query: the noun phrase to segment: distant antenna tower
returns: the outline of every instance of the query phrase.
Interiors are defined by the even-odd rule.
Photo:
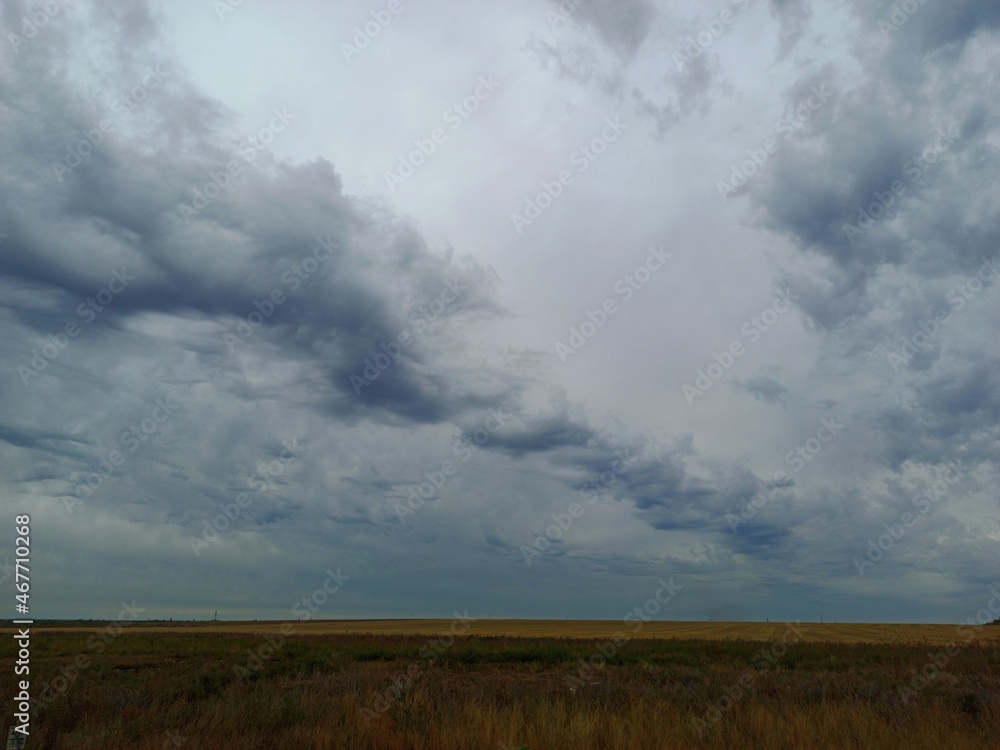
[[[217,614],[218,616],[218,613],[216,609],[214,616],[214,620],[217,621],[218,619]]]

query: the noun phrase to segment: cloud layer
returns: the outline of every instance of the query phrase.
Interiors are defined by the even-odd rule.
[[[1000,122],[994,107],[1000,14],[987,2],[948,7],[858,3],[835,12],[803,2],[692,4],[533,1],[517,4],[506,17],[477,20],[444,1],[405,9],[348,61],[334,44],[306,64],[282,44],[354,37],[381,16],[307,7],[275,32],[256,86],[242,88],[243,71],[207,67],[198,50],[215,43],[239,56],[280,12],[276,4],[236,8],[224,17],[144,3],[4,4],[0,75],[0,281],[6,366],[0,374],[0,473],[9,512],[31,512],[38,545],[38,616],[98,616],[135,597],[155,616],[278,616],[337,565],[352,577],[323,616],[439,614],[466,607],[516,616],[618,617],[661,575],[685,580],[673,617],[957,620],[997,577],[996,467],[1000,418],[1000,356],[995,343]],[[402,157],[415,171],[397,191],[381,178]],[[444,18],[463,30],[452,51],[435,53]],[[426,87],[416,96],[404,62],[417,50]],[[467,96],[493,70],[500,87],[488,97]],[[648,246],[672,249],[662,271],[647,264]],[[369,80],[396,64],[401,74],[376,92]],[[599,135],[612,117],[626,125],[614,142]],[[530,225],[512,230],[511,211],[533,216]]]

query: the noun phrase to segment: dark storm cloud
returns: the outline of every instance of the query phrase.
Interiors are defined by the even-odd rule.
[[[658,39],[654,50],[651,42],[648,54],[654,56],[661,54],[665,45],[674,49],[668,73],[663,76],[657,89],[650,92],[629,83],[626,69],[650,36],[658,16],[654,5],[644,0],[625,2],[586,0],[582,2],[546,0],[563,9],[558,17],[566,20],[553,25],[557,28],[570,21],[595,31],[599,41],[582,40],[570,34],[557,34],[557,41],[534,39],[526,46],[545,67],[554,66],[562,76],[580,83],[597,85],[604,93],[630,105],[640,116],[654,122],[657,138],[663,138],[672,127],[692,113],[707,111],[711,104],[710,96],[718,74],[718,61],[714,55],[703,54],[697,43],[692,42],[696,54],[685,53],[685,43],[678,39]],[[611,60],[600,54],[599,49],[611,50],[614,54]]]
[[[779,56],[783,57],[791,51],[808,30],[809,22],[812,16],[811,0],[771,0],[771,12],[778,18],[780,26],[779,37]]]
[[[263,342],[286,350],[289,358],[316,357],[322,349],[331,412],[346,416],[386,412],[394,418],[439,422],[485,401],[475,396],[447,397],[423,362],[429,354],[421,333],[477,313],[498,312],[483,269],[470,260],[433,256],[420,237],[402,222],[345,195],[335,169],[324,161],[295,165],[274,162],[263,146],[234,145],[225,135],[230,123],[206,130],[190,113],[207,107],[165,62],[147,58],[136,75],[131,64],[139,52],[119,52],[115,69],[103,69],[109,93],[124,92],[145,76],[148,89],[136,111],[108,109],[97,99],[81,99],[67,76],[54,65],[54,50],[37,38],[20,50],[17,68],[5,77],[3,112],[5,174],[0,190],[6,210],[0,221],[9,234],[0,272],[31,290],[40,302],[18,309],[19,320],[44,334],[60,330],[59,320],[81,323],[76,307],[105,287],[114,272],[125,274],[129,288],[95,315],[103,327],[145,313],[210,316],[220,324],[215,344],[201,340],[199,350],[224,360],[240,348],[252,349]],[[279,106],[261,131],[269,140],[294,127],[295,114]],[[149,20],[136,11],[114,19],[129,26],[123,38],[146,40]],[[388,374],[377,367],[364,377],[366,363],[398,349]],[[119,133],[137,121],[158,135]],[[265,315],[251,338],[247,319]],[[155,85],[146,69],[164,71]],[[352,375],[369,382],[359,389]]]
[[[571,468],[572,473],[564,479],[566,488],[581,492],[583,497],[609,496],[634,508],[642,518],[655,528],[695,528],[708,517],[718,517],[733,493],[746,492],[746,483],[738,489],[717,486],[716,478],[705,480],[691,476],[687,463],[698,458],[689,436],[667,445],[639,436],[609,435],[579,421],[565,410],[557,410],[542,417],[514,420],[521,424],[491,435],[483,444],[486,449],[503,453],[519,459],[531,455],[544,455],[555,469]],[[475,432],[467,431],[462,438],[467,443],[477,442]]]
[[[875,301],[869,296],[869,281],[884,268],[900,268],[927,278],[959,271],[971,271],[1000,244],[996,209],[983,204],[970,213],[970,190],[997,166],[996,150],[985,143],[982,83],[961,73],[961,46],[950,56],[928,57],[929,53],[946,44],[956,45],[996,27],[998,12],[979,2],[956,12],[951,6],[923,5],[893,31],[880,51],[862,59],[864,74],[806,128],[806,137],[777,153],[767,173],[749,186],[753,202],[764,210],[762,224],[793,239],[803,250],[829,259],[832,265],[821,282],[790,274],[785,277],[805,293],[802,307],[820,328],[833,328],[849,317],[869,314]],[[930,70],[936,70],[949,84],[926,95],[918,95],[917,88]],[[883,72],[888,57],[919,76],[886,78]],[[881,12],[865,6],[870,24],[893,6],[887,3]],[[796,89],[789,91],[788,102],[796,102]],[[801,91],[811,79],[805,76],[797,88]],[[880,36],[876,28],[868,29],[874,38]],[[906,40],[920,39],[915,47]]]
[[[899,470],[904,463],[933,464],[961,458],[974,465],[996,459],[998,447],[997,425],[1000,421],[1000,358],[971,355],[960,368],[923,378],[913,385],[912,405],[907,406],[887,407],[871,417],[873,426],[882,437],[882,445],[878,457],[894,470]]]
[[[633,497],[636,508],[656,528],[684,527],[696,522],[690,516],[690,510],[706,510],[705,503],[716,496],[716,490],[709,482],[687,476],[683,462],[678,456],[669,456],[665,461],[654,463],[649,462],[631,468],[625,476],[622,495]]]
[[[574,19],[578,19],[592,27],[606,44],[623,57],[629,57],[641,46],[647,37],[656,14],[654,4],[648,0],[547,0],[550,4],[567,9]]]
[[[873,437],[871,458],[895,473],[907,473],[917,466],[940,467],[960,457],[972,466],[997,460],[996,403],[1000,385],[992,375],[995,355],[976,341],[989,333],[975,317],[989,302],[995,275],[991,263],[1000,245],[1000,218],[989,174],[1000,164],[987,100],[994,85],[975,72],[973,46],[997,29],[998,13],[995,4],[920,5],[911,13],[900,12],[900,4],[886,3],[859,7],[873,41],[861,54],[862,74],[851,83],[837,82],[844,89],[829,117],[810,125],[806,138],[777,153],[765,174],[747,187],[753,204],[762,210],[761,224],[792,239],[805,256],[824,259],[809,272],[781,271],[778,278],[800,294],[800,306],[812,327],[833,346],[861,362],[877,351],[873,366],[884,401],[895,393],[897,404],[883,404],[856,415]],[[941,83],[927,86],[932,75]]]
[[[632,89],[630,96],[633,105],[639,114],[651,120],[656,125],[656,136],[662,139],[673,126],[692,114],[707,112],[711,105],[713,90],[717,84],[718,70],[718,62],[713,55],[703,54],[696,57],[683,59],[677,62],[678,70],[670,73],[663,78],[661,89],[667,91],[668,102],[659,105],[638,87]]]
[[[615,454],[595,456],[587,469],[600,480],[583,485],[584,491],[596,491],[633,506],[638,517],[655,529],[670,530],[730,531],[725,514],[748,504],[765,485],[750,469],[729,463],[713,462],[700,458],[689,436],[668,445],[647,444],[629,449],[619,449]],[[621,460],[622,470],[618,470],[616,458]],[[694,471],[695,465],[702,471]]]
[[[515,457],[519,457],[529,453],[541,453],[562,449],[586,446],[597,436],[589,425],[575,422],[567,414],[526,419],[523,427],[511,427],[492,437],[489,444],[493,448],[503,451]],[[474,440],[473,435],[468,433],[464,436],[467,441]]]
[[[855,3],[856,11],[870,29],[882,38],[891,42],[884,69],[892,74],[903,85],[917,85],[929,73],[924,64],[935,52],[942,61],[952,60],[961,55],[966,44],[978,33],[991,31],[1000,28],[1000,9],[990,0],[966,0],[962,2],[944,4],[925,2],[904,5],[893,0],[879,0],[875,2],[859,2]]]
[[[734,551],[758,558],[768,559],[769,558],[782,559],[787,556],[788,550],[785,546],[792,535],[792,530],[790,526],[763,522],[761,523],[750,523],[740,528],[738,534],[734,535],[732,545]]]
[[[16,427],[9,425],[1,425],[0,430],[0,439],[11,445],[22,448],[42,449],[50,452],[61,445],[65,455],[73,455],[76,445],[87,445],[85,441],[68,434],[59,434],[28,427]]]
[[[788,389],[777,380],[769,375],[765,374],[760,374],[741,380],[735,380],[734,384],[737,389],[753,395],[755,399],[776,405],[785,405]]]

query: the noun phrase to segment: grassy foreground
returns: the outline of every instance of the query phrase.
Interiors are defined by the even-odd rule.
[[[816,642],[813,625],[776,627],[767,640],[714,640],[635,638],[618,622],[618,636],[545,638],[475,635],[470,624],[437,621],[437,635],[354,633],[303,634],[265,627],[258,633],[133,626],[73,631],[33,630],[31,683],[35,701],[30,748],[159,750],[163,748],[419,749],[469,748],[549,750],[591,748],[936,748],[954,750],[997,747],[1000,734],[1000,650],[996,638],[957,639],[949,650],[942,642],[852,643]],[[13,660],[5,648],[0,666],[5,697],[14,695]]]

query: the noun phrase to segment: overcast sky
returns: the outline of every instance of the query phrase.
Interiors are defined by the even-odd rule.
[[[0,12],[0,497],[10,538],[14,513],[31,513],[34,616],[110,618],[132,599],[150,617],[288,618],[304,595],[322,617],[499,616],[621,619],[672,580],[677,593],[656,618],[959,622],[984,606],[1000,575],[998,506],[1000,249],[1000,8],[994,0],[656,2],[652,0],[511,0],[505,3],[233,0],[3,2]]]

